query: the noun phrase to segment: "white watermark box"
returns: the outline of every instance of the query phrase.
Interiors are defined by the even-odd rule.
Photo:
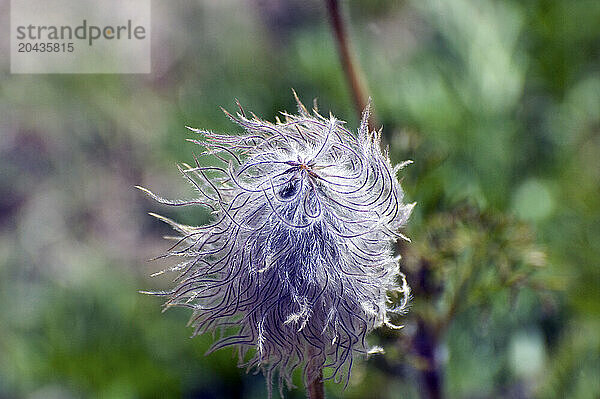
[[[150,73],[151,68],[150,45],[151,21],[150,0],[11,0],[11,22],[10,29],[11,51],[11,73]]]

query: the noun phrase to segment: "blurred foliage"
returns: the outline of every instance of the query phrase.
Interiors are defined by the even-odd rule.
[[[522,351],[530,351],[529,356],[522,357],[520,353],[510,353],[511,345],[521,345],[519,332],[535,329],[536,323],[531,319],[533,307],[551,307],[553,302],[547,291],[563,288],[562,283],[543,273],[546,261],[545,255],[536,244],[531,229],[524,223],[497,212],[481,211],[474,205],[458,204],[450,211],[433,213],[425,222],[414,238],[414,243],[403,245],[405,271],[413,289],[413,301],[408,328],[411,333],[400,336],[411,355],[408,360],[419,370],[436,370],[442,380],[448,379],[447,393],[450,398],[485,394],[495,396],[505,388],[507,373],[516,374],[520,371],[527,377],[535,377],[541,370],[544,351],[541,341],[524,341]],[[464,374],[464,365],[472,365],[474,373],[483,362],[487,365],[483,374],[480,369],[474,379],[472,374]],[[448,354],[439,353],[444,341],[451,349]],[[505,330],[514,334],[488,334],[488,332]],[[511,359],[519,363],[511,370]],[[465,341],[466,336],[472,336],[473,342]],[[489,348],[497,348],[492,357]]]
[[[419,381],[427,365],[415,350],[415,339],[428,333],[448,398],[596,398],[600,396],[600,268],[600,2],[593,0],[451,0],[343,2],[351,38],[394,161],[415,160],[402,174],[408,199],[418,203],[407,231],[413,242],[401,247],[403,267],[414,290],[413,305],[399,332],[383,330],[373,335],[373,342],[386,348],[386,354],[356,363],[349,389],[326,383],[329,398],[410,398],[422,396],[425,388]],[[263,378],[238,369],[230,349],[203,357],[213,337],[190,338],[185,309],[160,313],[160,301],[136,292],[169,285],[168,277],[150,280],[148,276],[165,265],[142,262],[169,247],[159,238],[169,230],[145,214],[151,210],[191,223],[201,223],[208,215],[189,209],[177,212],[157,206],[132,188],[137,183],[174,197],[186,196],[185,183],[177,174],[175,162],[194,160],[185,125],[236,132],[217,106],[232,108],[237,97],[247,109],[272,120],[279,111],[293,109],[292,86],[307,103],[318,97],[320,109],[357,125],[321,1],[223,1],[153,2],[153,73],[149,75],[9,75],[8,56],[0,60],[0,398],[140,397],[263,398],[266,391]],[[8,0],[0,3],[2,26],[8,26]],[[302,388],[288,393],[288,398],[303,397]]]
[[[540,278],[536,269],[545,266],[545,254],[537,248],[533,240],[533,235],[527,225],[498,213],[480,213],[476,207],[461,205],[449,212],[433,214],[424,224],[424,229],[420,231],[414,242],[403,246],[401,251],[405,256],[404,264],[406,272],[414,283],[414,291],[413,311],[436,325],[436,330],[443,331],[457,314],[477,308],[482,309],[493,305],[498,296],[503,296],[502,291],[509,288],[512,296],[516,296],[520,288],[527,286],[537,289],[548,289],[549,278]]]

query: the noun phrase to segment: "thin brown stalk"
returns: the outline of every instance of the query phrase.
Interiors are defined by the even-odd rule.
[[[359,72],[359,68],[353,59],[349,46],[349,42],[344,22],[341,14],[338,0],[325,0],[328,12],[330,22],[336,41],[339,55],[342,66],[351,91],[356,112],[359,120],[367,103],[367,97],[364,83]],[[369,121],[369,129],[373,131],[373,116]]]
[[[312,382],[307,385],[307,399],[325,399],[323,381],[323,375],[322,370],[319,374],[318,378],[314,379]]]

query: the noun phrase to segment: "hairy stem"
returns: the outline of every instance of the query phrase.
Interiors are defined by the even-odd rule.
[[[324,399],[325,397],[324,393],[323,378],[323,374],[322,369],[317,378],[307,385],[306,390],[307,388],[307,399]]]
[[[338,0],[325,0],[327,7],[330,22],[336,41],[339,55],[342,66],[351,91],[356,112],[359,120],[367,103],[366,91],[364,85],[350,51],[347,35],[343,19],[342,19]],[[373,117],[369,118],[369,129],[373,131],[373,125],[372,121]]]

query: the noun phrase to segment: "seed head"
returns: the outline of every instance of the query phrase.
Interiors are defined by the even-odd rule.
[[[305,382],[313,381],[324,367],[329,370],[326,374],[338,381],[345,377],[347,383],[355,354],[367,354],[379,350],[366,344],[366,334],[383,324],[391,328],[390,314],[404,312],[409,296],[409,288],[393,254],[392,242],[404,236],[397,231],[408,219],[414,204],[402,204],[403,193],[396,175],[409,161],[392,167],[387,151],[383,153],[380,147],[381,132],[368,132],[369,105],[364,111],[357,136],[346,129],[343,122],[332,116],[322,117],[315,108],[311,114],[297,98],[298,115],[282,114],[284,119],[271,123],[254,116],[248,118],[241,107],[235,116],[225,112],[230,119],[245,129],[244,135],[225,135],[189,128],[202,137],[193,141],[206,149],[203,155],[217,157],[222,166],[202,166],[197,157],[194,166],[184,164],[179,170],[197,192],[197,199],[185,201],[169,201],[141,188],[160,203],[176,206],[202,206],[212,211],[212,222],[202,226],[186,226],[156,215],[182,234],[165,256],[178,256],[184,261],[166,270],[180,273],[173,291],[154,293],[168,297],[166,304],[193,308],[194,336],[211,330],[221,335],[209,352],[228,346],[238,346],[241,365],[263,369],[269,381],[275,371],[282,387],[284,381],[291,388],[291,372],[303,366]]]

